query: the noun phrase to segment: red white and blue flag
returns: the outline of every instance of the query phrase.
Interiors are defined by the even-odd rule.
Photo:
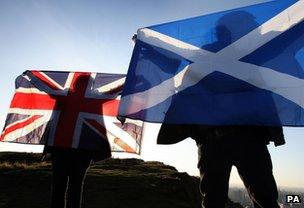
[[[30,144],[44,144],[51,146],[92,150],[100,150],[106,145],[110,146],[112,151],[119,152],[140,153],[140,149],[142,129],[142,122],[127,119],[123,126],[117,119],[117,116],[121,90],[125,80],[125,75],[119,74],[113,74],[82,72],[70,72],[40,71],[34,70],[25,72],[16,79],[16,91],[10,106],[4,129],[1,135],[0,141],[7,142]]]

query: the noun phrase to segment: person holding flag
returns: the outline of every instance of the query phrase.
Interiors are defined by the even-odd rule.
[[[96,73],[88,72],[48,71],[30,70],[17,77],[15,82],[16,90],[9,109],[4,128],[1,134],[0,141],[27,144],[36,144],[45,145],[44,152],[51,154],[53,176],[52,185],[52,191],[50,207],[62,208],[64,207],[75,208],[79,208],[81,204],[83,182],[87,171],[92,161],[96,162],[111,157],[111,151],[138,154],[140,153],[142,129],[143,123],[126,119],[126,123],[123,127],[116,118],[118,110],[119,98],[125,78],[123,74]]]
[[[157,138],[158,144],[174,144],[190,136],[196,141],[199,153],[199,167],[201,178],[200,188],[203,196],[202,206],[206,208],[224,208],[227,199],[231,166],[236,166],[253,202],[255,208],[279,208],[277,187],[273,174],[271,157],[266,146],[273,141],[276,146],[285,144],[282,126],[304,126],[303,79],[303,65],[298,63],[303,61],[303,57],[295,57],[302,51],[304,36],[304,1],[292,0],[278,0],[255,5],[143,28],[138,30],[136,43],[130,64],[126,82],[122,95],[119,114],[120,116],[152,122],[163,123]]]
[[[84,75],[79,75],[72,83],[69,90],[69,95],[70,99],[67,100],[60,97],[52,96],[55,99],[56,103],[55,109],[61,109],[57,132],[54,139],[61,142],[55,146],[48,146],[48,142],[46,142],[44,153],[50,153],[52,162],[52,172],[53,172],[51,193],[50,208],[80,208],[82,203],[82,199],[83,185],[86,173],[92,161],[93,162],[97,162],[111,157],[111,150],[109,142],[105,139],[101,139],[95,150],[72,148],[66,146],[67,141],[72,141],[73,133],[74,128],[71,128],[70,123],[74,121],[70,118],[79,110],[76,103],[81,96],[84,93],[89,77]],[[61,131],[64,131],[64,135]]]
[[[158,144],[170,144],[189,137],[195,140],[198,147],[198,166],[200,173],[200,189],[203,199],[202,205],[206,208],[224,208],[228,199],[229,179],[232,166],[236,167],[241,178],[253,202],[255,208],[279,208],[277,186],[272,171],[272,164],[270,155],[267,148],[270,141],[274,142],[276,146],[281,145],[285,143],[282,127],[272,127],[252,125],[226,125],[222,126],[210,125],[190,125],[180,124],[177,126],[168,124],[166,119],[171,120],[170,116],[174,116],[179,115],[174,104],[181,102],[182,96],[177,95],[168,110],[165,119],[158,136]],[[217,41],[209,45],[203,47],[208,50],[217,50],[224,45],[230,45],[232,40],[231,31],[238,30],[239,36],[243,33],[240,22],[244,22],[243,28],[251,27],[256,28],[257,24],[251,14],[242,11],[228,13],[218,20],[217,25],[215,29],[216,33]],[[223,83],[214,83],[212,87],[218,88]],[[276,109],[273,103],[271,108]],[[238,21],[237,26],[233,23]]]

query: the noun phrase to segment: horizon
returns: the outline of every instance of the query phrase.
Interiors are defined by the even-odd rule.
[[[278,186],[278,191],[291,191],[304,192],[304,187],[300,187],[292,186],[293,187],[287,186]],[[139,157],[135,154],[129,154],[132,155],[136,156],[134,157],[122,157],[122,158],[118,156],[120,154],[128,154],[126,153],[116,153],[118,154],[115,156],[111,157],[114,159],[137,159],[142,160],[145,162],[150,162],[152,161],[147,161]],[[17,153],[15,154],[22,153],[35,154],[39,154],[43,153],[41,151],[35,152],[22,152],[10,151],[4,152],[6,151],[0,151],[0,158],[2,154],[6,154]],[[246,190],[246,186],[245,188],[243,184],[230,184],[229,189],[239,189]],[[187,173],[188,175],[196,177],[200,177],[199,176],[195,175],[192,175]],[[105,161],[100,161],[97,163],[103,162]],[[163,163],[165,165],[169,165],[164,163]],[[41,146],[43,145],[39,145],[37,146]],[[155,162],[159,162],[161,161],[157,161]],[[175,166],[170,166],[173,167]]]

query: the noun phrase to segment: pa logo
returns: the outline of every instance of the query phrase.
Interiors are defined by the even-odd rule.
[[[301,203],[301,197],[298,195],[286,195],[286,203],[297,203],[297,204]]]

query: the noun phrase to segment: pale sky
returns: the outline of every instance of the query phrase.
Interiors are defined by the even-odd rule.
[[[63,70],[74,70],[109,73],[126,73],[133,48],[131,37],[139,28],[176,20],[257,3],[267,2],[263,0],[214,0],[210,1],[204,0],[114,0],[110,1],[102,0],[55,0],[51,1],[43,0],[0,0],[0,75],[1,79],[0,128],[4,125],[7,110],[14,91],[14,79],[25,70],[32,69]],[[304,133],[304,128],[284,128],[287,145],[275,148],[271,144],[269,147],[273,160],[275,175],[279,186],[304,187],[304,180],[302,176],[304,169],[303,161],[304,155],[302,149],[304,145],[302,137]],[[159,125],[151,124],[146,126],[146,131],[141,158],[148,160],[159,160],[176,167],[181,171],[186,171],[192,175],[199,175],[196,167],[197,159],[197,149],[195,143],[190,139],[175,145],[166,146],[156,145],[155,139]],[[35,147],[21,146],[19,150],[39,151],[42,147]],[[241,183],[234,170],[231,179],[231,184],[239,184]],[[0,142],[0,151],[13,150],[8,146]]]

